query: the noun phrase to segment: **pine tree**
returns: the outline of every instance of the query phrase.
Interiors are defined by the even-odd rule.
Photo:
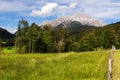
[[[41,37],[44,44],[44,48],[43,52],[54,52],[53,49],[53,29],[51,25],[46,25],[43,27],[42,34],[41,32],[42,36]]]
[[[27,26],[29,26],[27,21],[23,19],[21,20],[19,20],[18,25],[18,30],[16,34],[15,47],[15,53],[25,53],[26,51],[26,47],[27,47],[26,43],[28,42],[26,37],[26,33],[29,27]]]
[[[96,47],[96,38],[94,34],[93,33],[89,33],[84,36],[83,37],[80,42],[80,51],[93,51]]]
[[[34,23],[33,22],[28,30],[28,32],[26,34],[28,41],[28,48],[29,46],[28,51],[29,53],[33,53],[37,51],[36,49],[37,45],[37,42],[40,36],[40,30],[38,26]]]
[[[54,32],[54,39],[53,37],[54,45],[54,51],[57,52],[64,52],[65,51],[66,41],[67,37],[68,39],[68,30],[67,32],[66,28],[62,27],[57,27]]]
[[[116,46],[117,38],[117,37],[114,30],[111,28],[112,29],[109,28],[105,30],[104,33],[104,48],[107,48],[105,49],[110,48],[111,48],[112,45]]]

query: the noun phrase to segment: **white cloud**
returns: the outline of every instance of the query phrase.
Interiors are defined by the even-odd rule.
[[[48,3],[42,7],[42,8],[38,10],[39,9],[33,9],[31,14],[29,15],[32,16],[38,16],[42,17],[51,16],[53,13],[65,11],[66,10],[70,10],[76,8],[77,4],[76,2],[71,3],[67,5],[68,4],[65,5],[64,3],[64,5],[56,3],[50,2],[52,3]],[[58,16],[60,15],[58,14],[57,14]],[[65,12],[63,12],[63,13],[64,13]]]
[[[68,6],[62,5],[63,6],[59,5],[58,8],[58,10],[67,10],[68,8]]]
[[[91,16],[102,20],[105,19],[117,19],[115,18],[119,19],[120,17],[120,1],[118,0],[9,0],[11,1],[7,0],[0,0],[0,13],[5,12],[11,12],[20,11],[18,12],[23,14],[18,14],[18,16],[22,15],[23,16],[36,16],[43,17],[54,16],[69,15],[77,13],[81,13],[90,15]]]
[[[33,0],[35,1],[31,0],[11,0],[13,1],[5,0],[0,0],[0,13],[5,12],[13,12],[20,11],[18,12],[23,11],[24,13],[24,14],[28,15],[28,12],[30,12],[29,15],[34,16],[46,17],[47,16],[52,16],[57,15],[55,16],[67,15],[77,13],[82,13],[87,14],[94,17],[101,19],[108,18],[119,18],[120,16],[119,17],[120,11],[120,1],[118,0],[51,0],[53,1],[47,0]],[[25,11],[28,11],[26,14]]]
[[[76,8],[77,4],[76,2],[72,2],[74,3],[70,3],[69,7],[73,9]]]
[[[100,19],[109,19],[107,18],[111,19],[120,18],[119,13],[120,15],[120,1],[117,1],[117,2],[113,0],[91,0],[87,1],[89,0],[85,0],[83,1],[79,2],[81,1],[77,2],[79,3],[78,8],[81,13],[87,14],[93,17]]]
[[[14,1],[9,2],[7,1],[0,1],[0,13],[5,12],[10,12],[21,11],[29,9],[29,7],[23,3],[22,2]]]
[[[48,3],[42,7],[41,10],[37,10],[33,9],[31,15],[32,16],[49,16],[52,12],[58,5],[57,3]]]

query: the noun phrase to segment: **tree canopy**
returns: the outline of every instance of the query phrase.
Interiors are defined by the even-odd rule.
[[[92,51],[97,50],[97,48],[109,49],[113,45],[114,45],[118,48],[120,48],[120,23],[110,24],[112,25],[107,25],[103,27],[96,28],[82,31],[78,33],[70,33],[66,28],[62,26],[56,27],[51,27],[53,26],[49,24],[47,25],[38,26],[37,24],[33,23],[29,26],[28,22],[27,21],[22,19],[23,20],[19,20],[17,33],[16,34],[15,43],[16,53],[40,53],[38,52],[47,53],[61,52],[76,51]]]

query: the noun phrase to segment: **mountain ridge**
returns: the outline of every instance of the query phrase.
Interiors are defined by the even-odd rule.
[[[83,25],[94,26],[98,27],[99,26],[103,26],[106,24],[101,21],[93,18],[87,15],[78,13],[78,14],[73,15],[69,15],[60,17],[59,18],[52,21],[44,21],[41,25],[51,24],[51,25],[55,27],[61,23],[65,22],[69,23],[74,21],[78,21],[79,22]]]
[[[0,27],[0,38],[3,40],[14,38],[14,35],[5,29],[4,29]]]

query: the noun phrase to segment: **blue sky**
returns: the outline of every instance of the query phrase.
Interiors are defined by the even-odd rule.
[[[50,20],[48,21],[53,20],[61,16],[66,15],[70,15],[78,13],[84,14],[88,15],[92,17],[100,20],[107,24],[112,23],[119,21],[120,21],[120,0],[0,0],[0,27],[4,28],[8,30],[13,33],[15,32],[17,28],[18,20],[22,19],[26,19],[30,24],[33,22],[37,23],[39,26],[43,21]]]

